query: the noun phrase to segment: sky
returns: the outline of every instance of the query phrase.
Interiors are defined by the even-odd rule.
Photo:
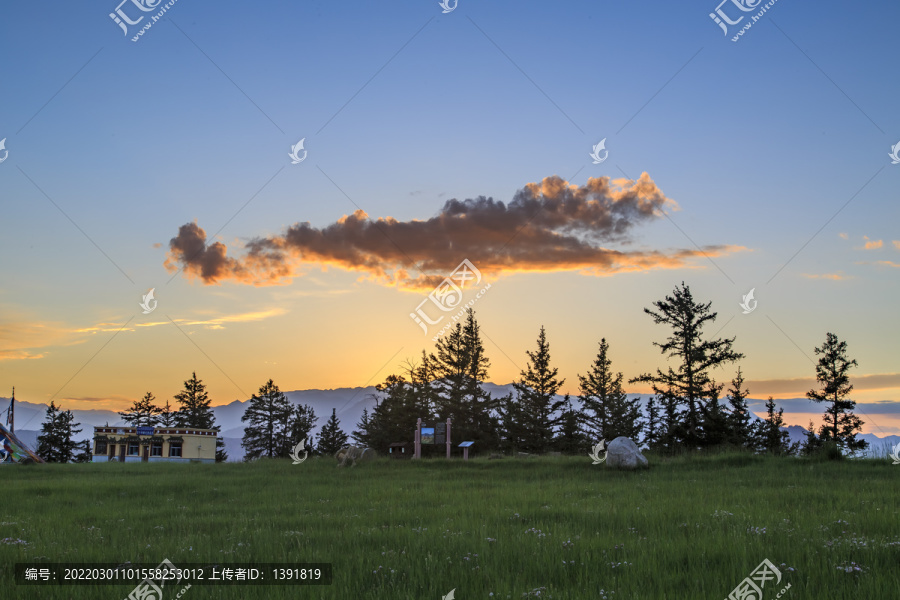
[[[566,393],[575,394],[604,337],[615,369],[630,378],[668,364],[654,345],[669,333],[642,312],[683,282],[719,315],[707,335],[733,337],[751,397],[798,398],[814,386],[815,349],[833,331],[859,363],[851,377],[868,432],[900,433],[897,298],[900,291],[900,166],[889,156],[900,141],[900,83],[890,69],[900,5],[776,2],[728,0],[679,6],[661,2],[476,3],[360,2],[273,1],[260,5],[190,1],[116,0],[75,7],[58,3],[5,3],[0,9],[0,48],[4,57],[0,131],[0,394],[72,408],[122,409],[147,392],[170,399],[194,370],[207,385],[214,405],[246,399],[270,378],[284,390],[372,386],[434,348],[434,336],[470,301],[483,331],[493,382],[508,383],[519,375],[543,325]],[[734,377],[733,364],[714,373],[721,383]],[[788,423],[807,425],[810,415],[785,414]],[[715,23],[716,10],[735,25]],[[441,321],[421,327],[416,316]]]

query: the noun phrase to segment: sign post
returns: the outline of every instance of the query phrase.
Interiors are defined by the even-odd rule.
[[[414,458],[418,459],[421,458],[421,433],[422,419],[418,417],[414,438]]]
[[[463,448],[463,456],[464,460],[468,461],[468,452],[469,448],[473,445],[474,441],[464,441],[458,446]]]

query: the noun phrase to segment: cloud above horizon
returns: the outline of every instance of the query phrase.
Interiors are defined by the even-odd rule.
[[[483,273],[576,271],[596,276],[648,269],[695,267],[690,259],[719,256],[746,249],[742,246],[718,245],[668,251],[610,249],[605,244],[629,245],[634,228],[664,217],[664,208],[678,208],[644,172],[638,180],[591,178],[580,187],[553,175],[519,189],[508,204],[484,196],[465,200],[449,199],[435,216],[425,220],[399,221],[389,216],[372,221],[362,209],[320,229],[307,222],[291,225],[280,235],[252,238],[245,244],[243,256],[228,256],[228,246],[218,241],[207,244],[207,233],[195,222],[180,226],[178,235],[170,240],[165,266],[172,273],[182,268],[187,278],[197,278],[207,285],[228,281],[259,286],[283,285],[302,275],[302,265],[330,266],[362,273],[364,277],[382,284],[412,290],[432,288],[450,274],[463,259],[468,259]]]

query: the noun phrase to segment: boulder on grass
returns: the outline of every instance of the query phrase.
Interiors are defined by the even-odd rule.
[[[634,469],[648,466],[648,461],[642,454],[636,444],[631,439],[621,436],[614,439],[607,447],[607,454],[606,463],[609,467],[623,469]]]
[[[354,466],[357,461],[364,461],[373,459],[377,455],[374,449],[354,446],[350,446],[341,449],[335,454],[335,458],[339,461],[337,466],[342,467],[347,465]]]

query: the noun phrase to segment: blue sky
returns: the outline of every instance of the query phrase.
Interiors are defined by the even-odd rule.
[[[890,69],[900,8],[895,4],[800,3],[780,0],[735,44],[708,18],[716,2],[676,6],[660,2],[478,3],[462,0],[448,15],[434,2],[271,2],[261,5],[179,1],[135,44],[108,18],[117,2],[82,5],[15,3],[0,7],[5,82],[0,123],[9,156],[0,166],[0,262],[2,320],[0,378],[40,401],[117,406],[153,389],[157,396],[170,396],[195,368],[210,385],[216,405],[249,394],[271,376],[286,390],[372,384],[431,345],[407,316],[423,296],[360,278],[361,272],[307,264],[284,286],[255,286],[227,280],[214,285],[164,269],[169,240],[192,221],[240,257],[242,244],[254,237],[276,236],[298,221],[321,229],[362,208],[372,219],[427,220],[449,200],[488,196],[507,203],[524,185],[556,175],[579,187],[591,177],[636,178],[645,172],[679,209],[641,225],[617,248],[670,251],[720,245],[746,248],[674,268],[594,276],[567,269],[535,273],[524,266],[490,273],[493,288],[477,306],[493,366],[490,379],[503,383],[517,375],[542,323],[572,394],[603,336],[609,340],[615,367],[630,377],[663,364],[651,342],[665,335],[640,311],[684,281],[719,312],[723,335],[736,336],[747,378],[756,382],[813,377],[813,350],[831,330],[848,341],[860,375],[896,375],[898,324],[895,314],[900,256],[897,166],[887,156],[900,137],[898,81]],[[157,313],[142,316],[137,304],[150,287],[177,328]],[[891,387],[865,391],[861,400],[900,400],[900,375]],[[743,316],[737,302],[753,287],[761,310]],[[309,159],[292,166],[287,152],[302,137]],[[604,137],[610,158],[593,165],[588,152]]]

